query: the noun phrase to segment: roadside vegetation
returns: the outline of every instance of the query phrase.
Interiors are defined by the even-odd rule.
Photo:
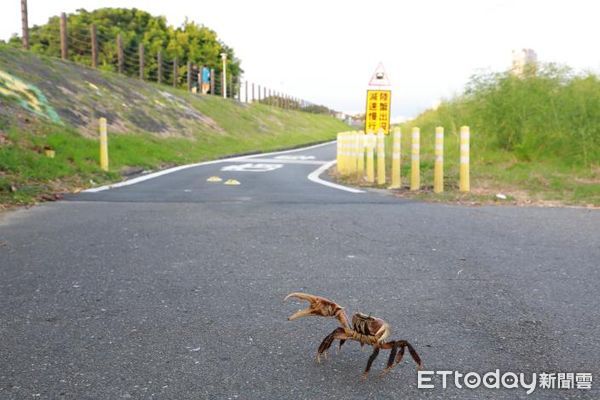
[[[104,183],[118,181],[128,174],[169,167],[175,165],[214,159],[233,154],[274,150],[334,139],[335,133],[346,128],[342,123],[328,116],[276,109],[261,105],[254,105],[242,110],[232,102],[216,98],[208,98],[202,106],[210,114],[210,108],[217,110],[214,114],[226,120],[226,132],[198,134],[194,137],[164,138],[144,132],[109,135],[110,172],[100,171],[98,160],[98,140],[81,135],[75,128],[51,123],[34,118],[19,110],[13,110],[21,120],[17,122],[0,115],[0,206],[32,204],[37,201],[54,199],[56,193],[75,191]],[[44,153],[45,147],[55,150],[55,158],[47,158]],[[254,125],[262,122],[266,124],[258,131]]]
[[[98,164],[98,140],[81,135],[75,128],[51,123],[32,118],[21,111],[15,111],[23,119],[18,123],[13,123],[4,116],[0,116],[0,204],[30,204],[39,200],[52,200],[55,193],[75,191],[103,183],[121,180],[126,174],[212,159],[234,154],[282,149],[304,144],[334,139],[336,132],[347,128],[338,121],[327,116],[275,109],[262,105],[253,105],[242,111],[232,102],[216,98],[205,99],[204,107],[210,115],[210,108],[217,109],[215,113],[228,121],[225,132],[209,134],[203,133],[191,138],[163,138],[144,132],[125,134],[109,135],[110,173],[100,171]],[[44,153],[45,147],[56,151],[55,158],[47,158]],[[253,125],[261,121],[266,123],[262,130],[256,130]]]
[[[56,198],[57,193],[75,191],[103,183],[117,181],[128,175],[175,165],[214,159],[233,154],[274,150],[334,139],[337,132],[349,129],[341,121],[326,115],[283,109],[258,103],[244,104],[214,96],[200,96],[181,89],[146,82],[105,71],[99,71],[0,45],[0,208],[12,205],[22,205]],[[110,169],[108,173],[99,170],[98,119],[101,115],[109,120],[109,147]],[[45,149],[54,149],[55,158],[46,157]]]
[[[139,46],[143,45],[146,49],[145,74],[146,78],[156,77],[158,69],[157,52],[162,51],[163,60],[178,59],[178,80],[183,88],[187,72],[186,65],[188,61],[215,69],[219,77],[222,69],[221,53],[227,54],[227,71],[237,81],[242,73],[239,59],[235,57],[234,50],[219,39],[216,32],[207,27],[188,20],[178,27],[168,26],[165,16],[154,16],[147,12],[139,9],[115,8],[102,8],[91,11],[81,9],[66,15],[70,50],[68,54],[68,60],[84,65],[91,65],[90,25],[96,25],[99,44],[98,65],[99,70],[117,72],[117,36],[121,35],[125,55],[124,74],[137,77],[139,67],[137,63]],[[60,16],[51,16],[47,23],[30,27],[29,39],[32,53],[53,57],[61,57],[60,38]],[[163,80],[168,83],[173,80],[172,68],[163,67]],[[15,35],[8,42],[12,47],[21,48],[21,36]]]
[[[443,102],[437,108],[426,111],[413,120],[401,125],[403,136],[403,190],[397,191],[399,195],[438,201],[459,201],[468,203],[497,202],[549,204],[568,204],[600,206],[600,78],[592,73],[575,73],[567,68],[550,65],[539,65],[537,70],[530,70],[525,76],[517,77],[509,72],[478,75],[472,78],[463,94]],[[471,194],[458,193],[459,132],[463,124],[471,127]],[[434,132],[436,126],[443,126],[445,130],[445,193],[440,195],[432,193],[434,160]],[[412,127],[421,127],[421,168],[423,191],[410,193],[407,189],[410,176],[410,135]],[[390,167],[391,136],[386,145]],[[506,200],[498,198],[497,194],[505,194]]]

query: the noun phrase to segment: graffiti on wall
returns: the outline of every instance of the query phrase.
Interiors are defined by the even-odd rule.
[[[38,115],[48,118],[54,122],[59,123],[61,122],[60,118],[41,91],[35,86],[27,83],[20,79],[0,70],[0,99],[3,97],[16,100],[20,106]]]

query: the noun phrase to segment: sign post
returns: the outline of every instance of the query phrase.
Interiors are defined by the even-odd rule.
[[[365,132],[377,134],[380,130],[387,136],[390,132],[390,120],[392,92],[389,88],[391,84],[382,64],[380,62],[369,83],[369,88],[367,91],[367,97],[365,117]]]

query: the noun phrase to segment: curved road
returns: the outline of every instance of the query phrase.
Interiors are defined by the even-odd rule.
[[[334,143],[301,150],[245,157],[186,168],[126,186],[74,195],[64,201],[6,214],[0,220],[0,399],[108,399],[131,398],[192,399],[251,399],[552,398],[600,399],[600,212],[581,209],[452,206],[408,201],[375,192],[353,193],[309,180],[309,174],[334,159]],[[384,318],[393,326],[392,338],[410,340],[424,360],[425,369],[483,373],[494,371],[522,373],[544,372],[593,373],[592,389],[536,389],[529,397],[523,389],[457,389],[452,382],[443,390],[440,377],[434,378],[435,389],[417,389],[417,374],[410,356],[384,378],[377,377],[387,358],[387,350],[376,360],[370,378],[360,381],[369,353],[352,342],[320,365],[313,360],[320,340],[337,326],[334,319],[307,318],[289,322],[285,319],[304,304],[281,301],[292,290],[324,295],[345,306],[349,315],[357,310]],[[206,182],[212,175],[241,182],[238,186]]]

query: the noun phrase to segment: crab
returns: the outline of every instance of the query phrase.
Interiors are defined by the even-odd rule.
[[[368,344],[374,348],[368,360],[366,368],[363,374],[363,379],[367,378],[372,364],[379,354],[380,350],[391,350],[386,367],[383,371],[382,375],[390,371],[393,367],[401,362],[406,347],[417,365],[417,369],[423,369],[423,364],[418,354],[412,345],[407,340],[395,340],[385,341],[391,334],[390,324],[381,319],[360,313],[356,313],[352,316],[351,325],[343,308],[336,303],[326,298],[300,292],[294,292],[287,295],[283,301],[293,298],[309,301],[308,308],[300,310],[288,317],[289,321],[308,316],[335,317],[341,326],[337,328],[324,338],[318,349],[316,359],[319,364],[322,356],[327,357],[327,351],[335,340],[339,340],[339,350],[347,340],[359,341],[361,347]]]

